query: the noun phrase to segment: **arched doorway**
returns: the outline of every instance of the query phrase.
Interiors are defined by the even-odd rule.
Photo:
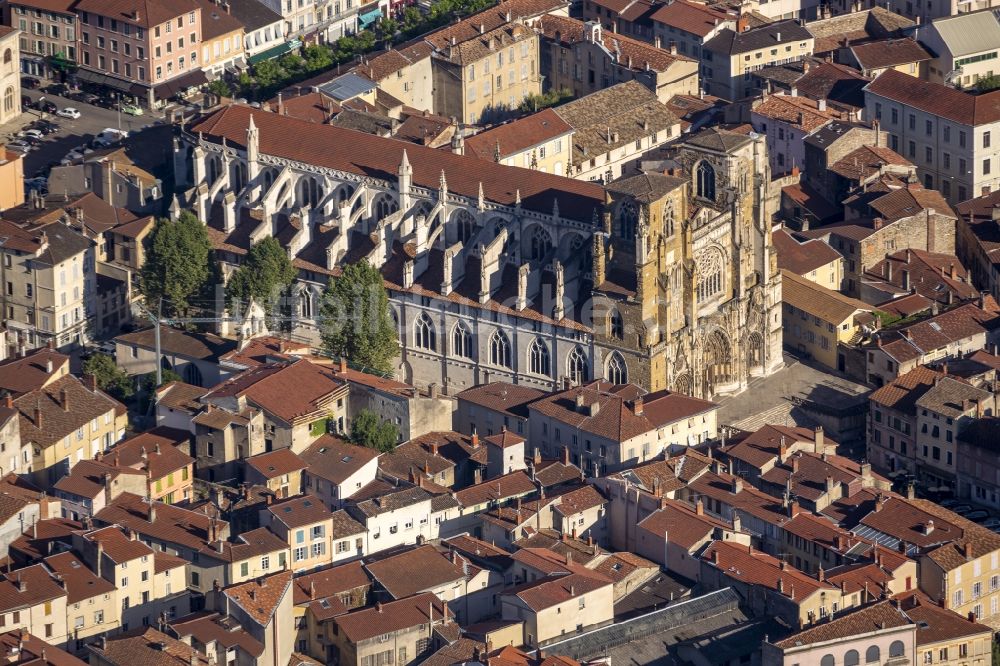
[[[706,340],[704,358],[704,363],[707,385],[709,392],[714,392],[714,387],[731,382],[734,378],[734,366],[730,341],[723,331],[717,329],[710,334]]]

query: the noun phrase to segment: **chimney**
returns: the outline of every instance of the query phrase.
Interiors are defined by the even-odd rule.
[[[819,566],[817,570],[817,579],[820,583],[825,581],[825,574],[824,570],[822,566]]]
[[[348,368],[347,361],[345,357],[341,357],[339,361],[339,373],[346,373]]]
[[[786,462],[788,455],[788,449],[785,437],[782,435],[779,441],[779,450],[778,455],[779,463],[783,464]]]
[[[34,412],[34,424],[36,428],[41,429],[42,427],[42,416],[41,412],[40,407],[36,405]]]
[[[155,501],[151,501],[149,507],[148,518],[150,523],[154,523],[156,519],[156,505]]]
[[[931,534],[934,530],[934,521],[930,518],[923,526],[923,534],[926,536]]]
[[[734,476],[731,483],[731,490],[733,494],[737,494],[743,491],[743,479],[738,476]]]
[[[825,451],[825,435],[823,426],[819,425],[815,427],[814,434],[814,453],[821,456]]]
[[[695,511],[698,516],[704,516],[704,505],[703,501],[700,497],[696,502]]]
[[[633,402],[633,411],[636,416],[643,416],[643,396],[637,396]]]
[[[62,407],[64,411],[68,412],[69,410],[68,396],[68,392],[65,387],[60,390],[60,402]]]
[[[570,452],[568,447],[562,447],[562,462],[565,466],[570,464]]]
[[[789,517],[795,518],[800,512],[800,506],[797,500],[792,500],[789,504],[788,509]]]
[[[97,388],[97,383],[96,376],[92,374],[84,374],[83,377],[83,381],[86,388],[92,392],[96,392],[98,387]]]

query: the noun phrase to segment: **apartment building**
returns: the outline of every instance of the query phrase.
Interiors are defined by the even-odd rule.
[[[500,597],[501,615],[504,620],[523,620],[523,644],[535,648],[542,647],[565,636],[606,625],[613,621],[613,582],[599,573],[575,571],[570,573],[554,574],[507,589]]]
[[[244,475],[248,484],[267,487],[278,499],[301,494],[303,485],[303,472],[308,465],[305,461],[289,449],[284,448],[251,457],[244,460],[245,471]]]
[[[881,128],[889,134],[889,147],[915,162],[918,175],[927,189],[937,188],[951,204],[974,197],[988,194],[1000,184],[1000,143],[992,139],[1000,136],[1000,112],[996,111],[1000,92],[974,96],[939,83],[919,80],[891,69],[865,87],[865,118],[870,121],[879,120]]]
[[[65,644],[68,636],[67,625],[67,591],[41,562],[33,565],[6,573],[0,580],[0,619],[8,631],[23,630],[40,637],[55,645]]]
[[[872,326],[875,321],[872,307],[865,303],[843,295],[837,291],[802,277],[787,270],[782,270],[782,283],[783,337],[785,347],[804,353],[829,368],[845,371],[847,363],[841,345],[846,344],[859,334],[864,326]]]
[[[146,497],[170,504],[193,499],[194,459],[183,451],[189,447],[189,432],[163,427],[158,427],[118,443],[104,458],[116,467],[125,467],[142,471],[147,479]]]
[[[475,20],[474,16],[461,22],[433,33],[425,38],[437,48],[433,55],[434,97],[434,111],[440,115],[454,117],[461,123],[475,123],[492,113],[501,117],[507,110],[516,108],[525,98],[542,93],[542,80],[538,67],[539,35],[522,21],[508,22],[491,30],[482,32],[468,22]]]
[[[429,655],[436,646],[434,635],[435,630],[454,621],[447,605],[432,593],[424,593],[412,597],[378,604],[374,607],[355,610],[334,618],[337,629],[335,633],[335,647],[341,666],[367,666],[392,663],[396,666],[406,666]]]
[[[335,437],[327,435],[319,439],[303,452],[301,456],[306,465],[303,475],[303,482],[306,492],[315,494],[332,510],[341,508],[346,500],[375,480],[378,470],[378,452],[370,448],[354,445]]]
[[[244,38],[243,50],[249,65],[273,56],[277,51],[271,49],[283,49],[290,46],[285,39],[287,27],[280,13],[276,12],[267,4],[252,0],[228,0],[229,12],[244,26]]]
[[[916,443],[917,421],[916,402],[939,381],[944,377],[943,373],[920,366],[897,377],[872,393],[869,398],[867,433],[867,458],[878,471],[893,476],[904,473],[916,476]]]
[[[546,90],[568,90],[579,98],[624,82],[637,81],[654,93],[659,101],[666,103],[675,95],[697,94],[699,89],[698,64],[696,58],[679,52],[677,46],[668,42],[650,44],[605,28],[597,21],[582,22],[576,19],[558,15],[546,15],[539,20],[537,27],[541,34],[541,72],[544,76]]]
[[[61,505],[61,515],[65,518],[78,521],[94,515],[123,492],[129,492],[142,496],[148,492],[147,478],[144,471],[127,467],[116,466],[107,461],[84,459],[73,465],[68,474],[57,481],[53,487],[55,497],[59,498]]]
[[[783,228],[772,232],[772,241],[776,249],[779,270],[785,270],[829,289],[839,291],[844,277],[844,257],[827,244],[817,240],[801,241]]]
[[[908,663],[930,663],[917,660],[916,641],[917,623],[891,601],[883,601],[842,615],[820,626],[807,628],[779,641],[771,642],[766,639],[762,645],[762,666],[791,666],[808,663],[822,664],[853,663],[891,663],[895,660]]]
[[[724,30],[736,30],[737,17],[734,13],[700,3],[686,0],[679,1],[659,6],[650,18],[653,26],[654,37],[662,45],[674,44],[679,53],[697,59],[701,58],[703,45]]]
[[[813,100],[795,95],[776,94],[764,96],[762,100],[753,102],[751,106],[751,123],[755,131],[763,134],[767,137],[768,156],[772,172],[776,174],[785,174],[797,166],[801,171],[805,166],[805,140],[839,117],[839,112],[828,109],[826,100]]]
[[[19,39],[20,53],[20,69],[22,73],[48,78],[53,78],[66,73],[77,61],[77,20],[72,1],[52,2],[41,0],[16,0],[4,4],[4,23],[20,31]]]
[[[305,495],[281,500],[268,505],[260,511],[260,522],[288,544],[292,554],[290,565],[293,571],[302,572],[328,565],[332,562],[332,546],[331,535],[333,526],[332,513],[319,498],[311,495]]]
[[[217,3],[210,0],[197,0],[201,7],[201,37],[200,41],[201,55],[200,66],[209,79],[219,78],[227,69],[235,70],[245,66],[247,57],[244,50],[244,25],[232,12],[229,3]]]
[[[493,128],[464,139],[464,154],[472,154],[482,159],[492,160],[510,166],[517,166],[560,175],[566,175],[566,170],[571,161],[574,130],[551,108]]]
[[[928,66],[928,81],[963,88],[976,85],[978,79],[1000,73],[998,58],[1000,39],[1000,21],[990,10],[935,18],[920,31],[920,40],[935,56]]]
[[[63,224],[56,223],[21,226],[3,219],[0,223],[0,232],[8,239],[2,249],[3,261],[0,277],[4,283],[4,310],[6,326],[19,347],[36,348],[52,342],[59,348],[81,344],[87,341],[87,330],[93,316],[90,306],[95,289],[94,262],[94,242]]]
[[[202,5],[196,0],[181,0],[169,3],[147,3],[136,0],[117,0],[109,4],[106,0],[81,0],[75,7],[79,20],[79,80],[110,88],[145,105],[156,106],[188,86],[202,84],[207,80],[200,68],[200,55],[202,24]]]
[[[784,20],[747,30],[746,24],[739,23],[736,30],[724,29],[702,45],[702,85],[706,93],[729,100],[736,100],[748,97],[754,92],[752,73],[767,67],[801,60],[813,53],[815,39],[809,31],[795,21]]]
[[[715,438],[717,433],[716,415],[718,407],[715,403],[664,390],[644,396],[640,387],[630,387],[629,391],[612,390],[612,386],[603,382],[593,382],[587,385],[556,392],[529,404],[529,434],[527,439],[547,456],[559,454],[564,448],[568,449],[570,462],[586,472],[593,471],[600,475],[658,457],[666,450],[678,447],[685,447]],[[612,420],[622,427],[609,427]]]
[[[639,173],[639,165],[643,157],[665,143],[680,135],[680,122],[654,93],[636,80],[618,84],[555,108],[555,113],[573,129],[572,151],[565,175],[581,180],[609,183],[623,176]]]
[[[43,387],[26,393],[13,400],[13,405],[19,412],[21,441],[32,446],[33,455],[31,466],[32,474],[39,484],[48,487],[68,472],[74,464],[109,448],[123,437],[127,426],[126,407],[98,389],[93,377],[84,382],[71,375],[67,375]]]
[[[94,666],[132,666],[138,663],[156,663],[165,666],[211,666],[212,662],[195,648],[176,638],[152,627],[136,627],[87,646],[88,652],[88,662]]]
[[[214,593],[211,602],[214,610],[224,610],[240,624],[242,630],[265,647],[259,663],[280,665],[289,663],[294,649],[292,574],[291,570],[279,572],[225,588],[219,593]]]

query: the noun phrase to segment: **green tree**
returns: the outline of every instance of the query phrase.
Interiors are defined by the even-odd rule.
[[[306,47],[303,51],[303,56],[305,60],[305,67],[308,72],[312,73],[324,70],[330,68],[334,63],[333,58],[333,54],[330,49],[324,45],[314,44]]]
[[[351,425],[350,441],[355,444],[369,448],[372,448],[384,453],[392,451],[395,447],[399,438],[399,432],[397,428],[392,422],[384,420],[374,411],[369,409],[361,409],[353,419]]]
[[[393,18],[389,17],[380,17],[375,26],[375,30],[379,40],[391,40],[399,29],[399,22]]]
[[[389,310],[387,294],[382,277],[378,270],[363,259],[356,263],[345,266],[340,276],[331,279],[323,295],[321,332],[324,351],[334,357],[348,358],[354,365],[385,374],[391,373],[394,360],[398,353],[396,329]]]
[[[281,65],[272,59],[263,61],[253,67],[253,74],[257,84],[264,88],[268,88],[282,82],[288,78],[288,74],[281,66]]]
[[[228,83],[222,79],[217,79],[210,82],[207,88],[212,93],[221,97],[232,97],[232,91]]]
[[[93,375],[96,379],[98,387],[105,391],[117,399],[123,401],[132,396],[134,391],[130,378],[116,363],[112,357],[104,354],[95,354],[84,360],[82,365],[83,373],[87,375]]]
[[[287,253],[274,237],[269,236],[262,239],[251,247],[245,261],[230,277],[226,290],[227,307],[236,302],[247,303],[251,298],[267,310],[290,286],[296,275],[296,271]]]
[[[183,211],[176,221],[162,218],[157,221],[146,242],[146,258],[140,274],[140,289],[146,300],[147,307],[156,308],[159,300],[163,298],[163,309],[165,314],[176,314],[186,312],[190,305],[189,299],[201,291],[210,274],[209,261],[211,245],[205,226],[190,211]]]
[[[403,10],[401,22],[401,30],[408,36],[415,34],[417,30],[423,26],[424,22],[424,16],[417,7],[409,6]]]
[[[1000,75],[993,75],[988,75],[990,76],[980,77],[975,83],[975,87],[980,94],[1000,88]]]
[[[150,393],[160,386],[176,381],[182,382],[183,378],[176,372],[171,369],[163,368],[161,371],[162,380],[161,384],[157,385],[156,380],[156,373],[155,371],[142,375],[140,381],[140,386],[145,393]]]
[[[279,64],[289,77],[293,77],[299,74],[305,70],[306,62],[302,56],[294,53],[290,53],[280,57]]]

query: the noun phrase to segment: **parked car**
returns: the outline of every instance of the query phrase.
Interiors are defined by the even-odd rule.
[[[978,509],[980,510],[975,510],[968,513],[963,516],[967,519],[978,523],[987,520],[990,516],[989,512],[984,510]]]
[[[18,133],[18,136],[23,138],[28,137],[34,138],[40,140],[43,136],[43,132],[38,129],[26,129]]]
[[[32,108],[32,100],[30,96],[22,94],[21,97],[21,103],[22,109],[27,109]]]
[[[22,88],[31,89],[35,89],[39,87],[41,83],[39,79],[29,76],[22,76],[20,80]]]
[[[26,153],[30,152],[33,148],[31,144],[24,140],[16,140],[10,142],[6,144],[6,148],[13,150],[17,152]]]
[[[72,119],[78,119],[81,117],[81,113],[75,108],[71,107],[67,107],[58,111],[57,114],[58,116],[67,118]]]
[[[53,122],[44,120],[38,120],[31,124],[31,127],[38,130],[44,135],[53,134],[59,130],[59,125]]]
[[[968,504],[957,504],[949,508],[950,510],[959,515],[963,516],[973,511],[973,507]]]
[[[41,89],[47,94],[50,94],[62,96],[66,96],[69,92],[69,87],[63,83],[53,83]]]
[[[121,112],[129,115],[136,116],[141,116],[144,112],[142,108],[134,104],[123,103],[120,107]]]
[[[42,100],[36,104],[36,108],[41,111],[45,113],[55,114],[58,112],[58,108],[53,102],[46,100]]]

